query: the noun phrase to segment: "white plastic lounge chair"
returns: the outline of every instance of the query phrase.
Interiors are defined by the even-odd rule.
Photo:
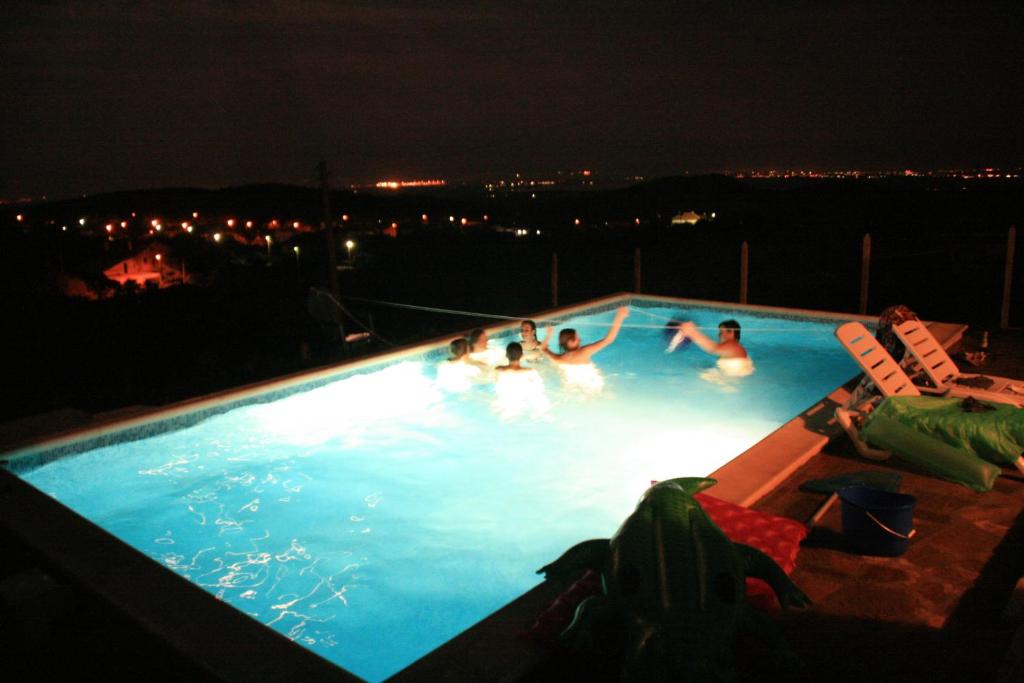
[[[862,369],[868,379],[884,397],[897,396],[919,396],[920,392],[903,370],[861,322],[851,321],[836,328],[835,335],[840,342]]]
[[[872,399],[864,396],[864,390],[873,385],[883,397],[900,396],[921,396],[920,392],[900,366],[861,323],[854,321],[839,326],[834,333],[836,337],[865,373],[866,380],[852,394],[846,405],[836,409],[837,420],[863,457],[876,460],[887,460],[892,453],[870,447],[860,436],[853,422],[854,415],[862,412],[860,406],[870,403]],[[1024,474],[1024,455],[1013,464]]]
[[[873,334],[860,322],[852,321],[839,326],[835,332],[835,336],[861,368],[867,381],[867,387],[863,384],[854,391],[846,405],[836,409],[836,418],[861,455],[866,458],[876,460],[884,460],[890,457],[890,452],[872,448],[861,439],[853,422],[853,415],[859,412],[858,407],[866,401],[863,391],[873,385],[883,397],[898,396],[919,396],[920,392],[899,365],[875,338]]]
[[[971,396],[977,399],[1011,404],[1024,408],[1024,381],[1001,377],[962,373],[922,321],[910,320],[893,327],[897,336],[920,366],[930,382],[932,386],[918,386],[923,393],[945,393],[957,397]],[[993,382],[988,388],[983,389],[962,385],[959,381],[985,377]]]

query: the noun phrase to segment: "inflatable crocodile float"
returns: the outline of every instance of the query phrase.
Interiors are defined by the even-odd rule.
[[[632,513],[611,539],[589,540],[570,548],[558,559],[537,571],[547,578],[567,583],[589,568],[601,573],[603,592],[582,602],[563,637],[598,650],[615,650],[622,659],[622,679],[627,681],[732,680],[736,674],[731,660],[734,637],[740,631],[755,632],[773,645],[780,658],[791,658],[770,620],[746,605],[745,582],[747,575],[763,579],[771,586],[783,608],[808,606],[810,600],[769,556],[750,546],[730,542],[692,495],[717,483],[713,478],[681,478],[660,482],[647,490]]]

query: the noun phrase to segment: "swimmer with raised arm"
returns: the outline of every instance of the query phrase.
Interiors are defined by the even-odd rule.
[[[718,342],[716,342],[700,331],[692,321],[684,321],[679,324],[677,333],[672,342],[678,345],[677,340],[688,338],[707,353],[724,358],[748,358],[747,352],[740,342],[741,327],[737,321],[730,319],[720,323],[718,327]]]
[[[578,334],[575,329],[567,328],[560,331],[558,339],[561,353],[554,353],[549,349],[553,328],[549,326],[544,340],[541,345],[543,352],[551,359],[561,364],[568,365],[580,365],[590,363],[592,356],[614,342],[621,328],[623,322],[629,314],[629,308],[624,306],[618,309],[610,329],[604,338],[586,345],[582,345]]]
[[[679,324],[677,333],[670,344],[670,350],[680,343],[676,340],[689,339],[705,352],[718,357],[717,365],[722,374],[731,377],[739,377],[753,374],[754,366],[745,348],[740,342],[741,329],[739,323],[735,320],[730,319],[720,323],[718,327],[718,342],[713,340],[701,332],[693,322],[686,321]]]

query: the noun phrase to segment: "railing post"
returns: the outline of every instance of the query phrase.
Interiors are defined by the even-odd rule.
[[[868,299],[871,252],[871,237],[870,233],[866,233],[863,238],[862,245],[861,277],[860,280],[860,295],[858,311],[860,315],[866,315],[867,309]]]
[[[551,303],[552,307],[558,307],[558,257],[557,253],[552,253],[551,262]]]
[[[1007,242],[1007,248],[1004,271],[1004,281],[1001,312],[1000,319],[1000,328],[1004,330],[1009,328],[1009,318],[1012,280],[1016,242],[1016,226],[1011,226],[1008,231]]]
[[[634,251],[634,284],[633,291],[636,293],[641,293],[642,289],[642,255],[640,247],[636,247]]]
[[[743,241],[741,245],[740,264],[740,280],[739,303],[743,304],[747,304],[748,300],[748,279],[749,257],[749,247],[747,241]]]

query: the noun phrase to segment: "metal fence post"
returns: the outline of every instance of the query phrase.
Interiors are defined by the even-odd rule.
[[[551,262],[551,303],[552,307],[558,307],[558,257],[557,253],[552,253]]]
[[[871,253],[871,237],[870,233],[866,233],[863,238],[862,245],[861,277],[860,280],[860,295],[858,311],[860,315],[865,315],[867,311]]]
[[[636,293],[641,293],[642,289],[642,255],[640,247],[636,247],[634,251],[634,286],[633,291]]]
[[[1011,226],[1008,231],[1007,240],[1007,248],[1004,271],[1004,281],[1001,312],[1000,319],[1000,328],[1004,330],[1009,328],[1009,318],[1011,294],[1012,281],[1016,243],[1016,226]]]
[[[739,303],[743,304],[747,304],[748,300],[748,280],[749,258],[749,247],[747,241],[743,241],[741,245],[740,264],[740,280]]]

